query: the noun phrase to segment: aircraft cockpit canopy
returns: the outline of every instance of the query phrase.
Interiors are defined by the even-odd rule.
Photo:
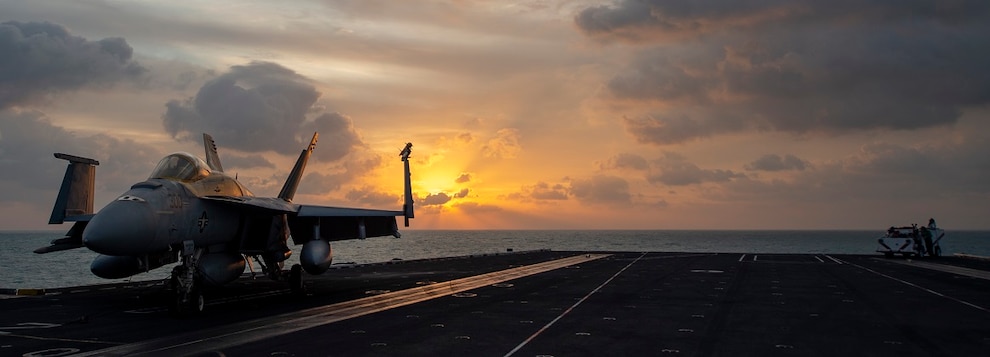
[[[152,173],[149,178],[154,179],[163,179],[176,180],[186,182],[194,182],[210,175],[210,171],[207,164],[201,159],[191,154],[183,152],[179,152],[168,155],[162,159]]]

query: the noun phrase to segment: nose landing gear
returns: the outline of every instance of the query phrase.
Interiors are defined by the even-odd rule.
[[[169,289],[172,296],[169,306],[169,311],[179,316],[196,315],[202,313],[205,307],[205,300],[202,288],[203,287],[202,278],[197,270],[197,263],[203,252],[203,248],[197,248],[193,254],[183,255],[183,264],[173,268],[169,281]]]

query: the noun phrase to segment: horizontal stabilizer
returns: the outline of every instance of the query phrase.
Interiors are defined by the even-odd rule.
[[[34,252],[38,254],[42,254],[59,251],[74,249],[83,247],[82,236],[82,232],[88,224],[88,221],[80,221],[73,224],[66,236],[52,241],[49,246],[36,249]]]

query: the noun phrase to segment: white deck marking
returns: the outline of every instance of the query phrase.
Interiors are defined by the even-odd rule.
[[[901,264],[921,268],[945,272],[960,275],[987,280],[990,280],[990,272],[974,269],[956,266],[935,263],[910,260],[906,261],[898,260],[882,260],[886,262]]]
[[[820,262],[823,263],[825,263],[824,260],[823,260],[819,257],[816,255],[812,256]]]
[[[831,255],[825,255],[825,257],[833,261],[838,264],[843,264],[843,262],[835,258],[830,256]]]
[[[990,309],[953,297],[946,295],[910,282],[905,281],[876,271],[847,261],[843,261],[844,263],[867,271],[886,278],[920,289],[937,296],[943,297],[963,304],[985,312],[990,313]]]
[[[582,254],[576,256],[438,283],[299,311],[197,331],[81,353],[73,356],[118,356],[123,355],[162,356],[191,355],[231,347],[345,320],[441,297],[494,284],[537,274],[610,256],[610,254]]]
[[[619,275],[646,255],[648,253],[642,253],[642,255],[624,267],[600,285],[594,289],[554,319],[541,328],[506,354],[503,356],[506,357],[511,356],[522,348],[570,312],[617,277]]]
[[[747,254],[742,254],[738,261],[741,262],[743,261]]]

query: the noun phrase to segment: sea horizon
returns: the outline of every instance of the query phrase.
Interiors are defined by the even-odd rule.
[[[558,251],[726,253],[733,254],[833,254],[881,255],[876,252],[877,240],[884,230],[855,230],[851,229],[819,230],[610,230],[402,230],[401,238],[383,237],[332,242],[334,264],[357,264],[374,263],[398,260],[410,260],[548,249]],[[0,231],[0,238],[5,244],[0,256],[0,288],[50,288],[124,281],[156,280],[165,278],[171,269],[163,267],[125,279],[108,280],[95,277],[89,270],[89,264],[98,254],[83,248],[49,253],[42,255],[33,253],[34,249],[48,245],[50,241],[64,236],[62,231],[9,231]],[[990,256],[990,230],[954,231],[949,230],[941,243],[944,256],[959,253]],[[300,246],[296,245],[286,267],[298,260]]]

